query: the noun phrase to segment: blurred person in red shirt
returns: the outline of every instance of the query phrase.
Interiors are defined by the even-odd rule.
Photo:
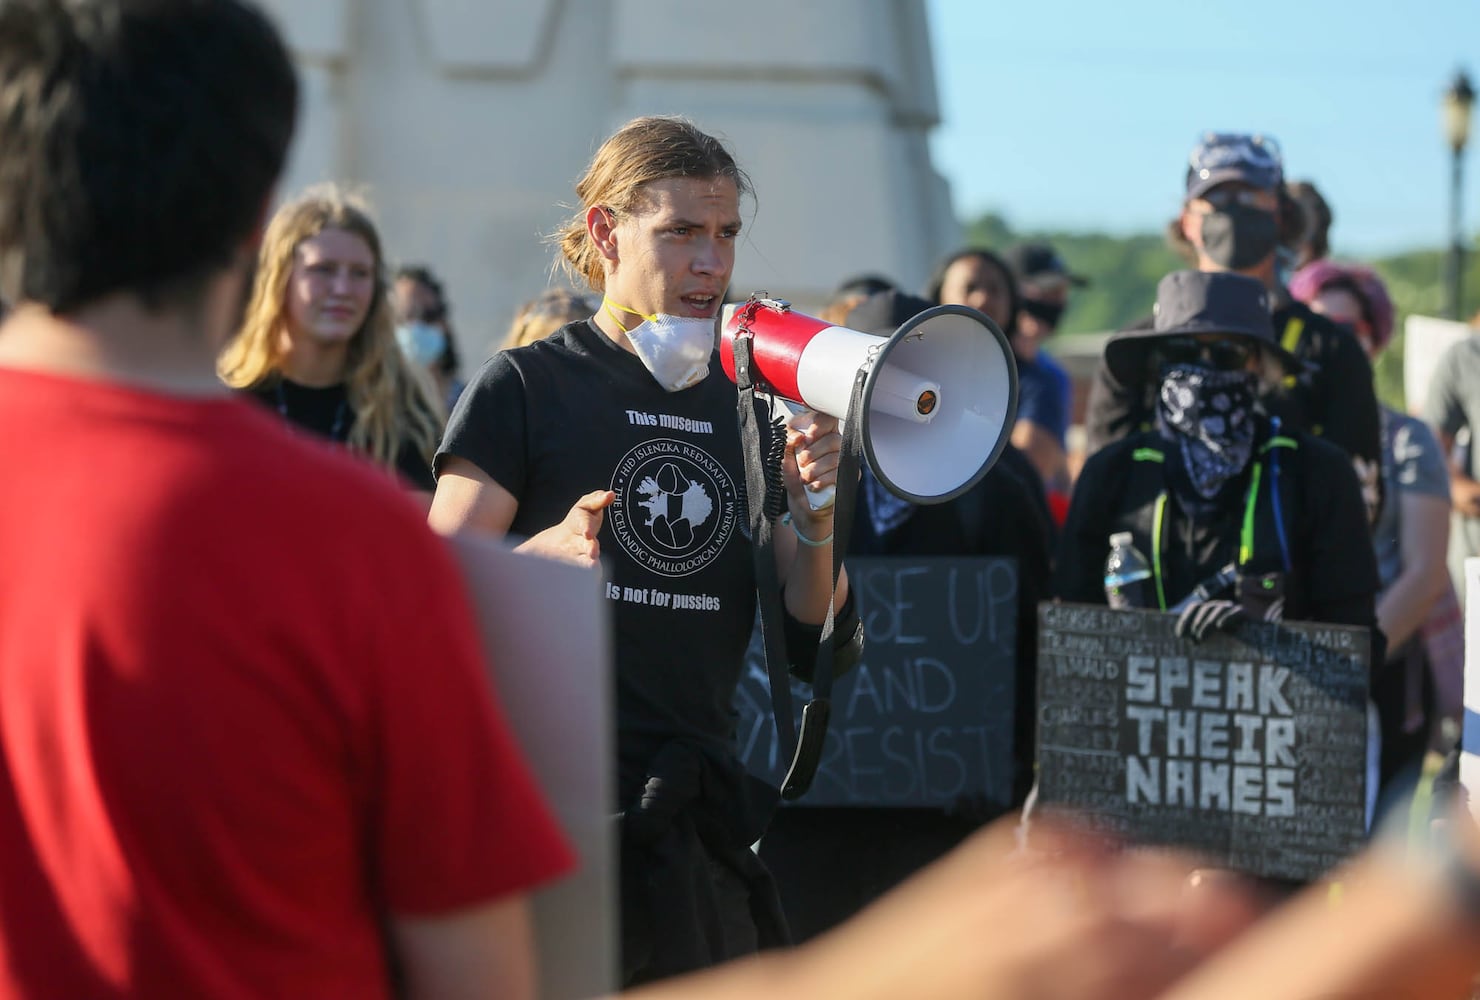
[[[16,305],[0,330],[0,458],[12,471],[0,485],[0,824],[0,997],[264,996],[529,996],[535,991],[526,892],[570,867],[570,852],[538,796],[490,691],[466,596],[452,556],[405,494],[360,461],[299,435],[216,380],[215,357],[241,318],[257,243],[293,128],[298,85],[280,39],[258,11],[237,0],[6,0],[0,21],[0,295]]]

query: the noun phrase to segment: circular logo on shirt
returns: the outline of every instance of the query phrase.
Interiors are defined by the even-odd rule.
[[[724,468],[709,453],[687,442],[670,439],[654,439],[636,446],[619,461],[610,487],[617,496],[609,511],[613,533],[627,554],[649,571],[667,577],[683,577],[699,571],[715,559],[727,543],[737,523],[738,495],[734,482]]]

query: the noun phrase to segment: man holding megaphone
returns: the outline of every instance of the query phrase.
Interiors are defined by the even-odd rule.
[[[716,319],[732,270],[747,179],[723,144],[680,118],[652,117],[632,120],[603,144],[575,189],[583,207],[557,236],[568,270],[605,296],[595,317],[566,326],[547,340],[496,355],[461,396],[435,464],[439,480],[430,520],[443,533],[470,528],[524,537],[520,549],[602,568],[615,629],[619,799],[622,821],[623,980],[630,984],[684,971],[784,941],[786,933],[770,878],[747,847],[760,838],[776,802],[776,791],[746,774],[735,753],[731,705],[758,605],[745,469],[734,390],[715,354]],[[836,417],[812,413],[795,420],[785,434],[782,474],[786,517],[758,522],[774,550],[789,660],[809,665],[829,614],[842,638],[860,633],[844,573],[834,583],[833,511],[807,499],[836,485],[842,444]]]

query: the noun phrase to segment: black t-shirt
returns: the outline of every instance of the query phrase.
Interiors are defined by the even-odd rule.
[[[285,378],[247,391],[250,395],[273,409],[289,423],[340,444],[347,441],[357,416],[349,403],[347,386],[342,383],[326,387],[304,386]],[[402,442],[397,454],[396,470],[409,485],[426,492],[434,492],[435,484],[430,464],[410,440]]]
[[[1347,454],[1363,459],[1371,475],[1363,474],[1364,490],[1375,489],[1381,454],[1381,425],[1370,363],[1352,331],[1314,312],[1302,303],[1290,301],[1271,313],[1275,333],[1311,370],[1267,392],[1261,400],[1269,414],[1280,417],[1285,428],[1305,430],[1343,449]],[[1155,386],[1150,380],[1136,384],[1121,384],[1109,371],[1101,357],[1087,403],[1086,428],[1090,455],[1112,442],[1155,425]],[[1152,322],[1149,317],[1129,329],[1149,329]]]
[[[669,740],[685,738],[734,755],[732,700],[755,617],[754,573],[745,512],[742,451],[736,421],[736,393],[714,356],[708,376],[697,385],[672,394],[661,388],[636,356],[619,348],[589,322],[570,323],[547,340],[497,354],[484,365],[460,397],[436,460],[439,472],[448,455],[472,462],[519,501],[510,533],[528,537],[562,521],[577,498],[596,489],[616,492],[599,534],[605,593],[612,611],[616,637],[616,689],[621,804],[638,792],[652,756]]]

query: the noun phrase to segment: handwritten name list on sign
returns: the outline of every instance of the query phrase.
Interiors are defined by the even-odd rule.
[[[1039,607],[1039,773],[1041,802],[1072,806],[1089,813],[1100,827],[1129,838],[1191,849],[1221,865],[1257,875],[1299,879],[1316,878],[1356,849],[1364,838],[1369,637],[1365,629],[1302,623],[1248,623],[1195,644],[1174,636],[1175,615],[1047,602]]]
[[[934,806],[951,804],[964,795],[982,795],[1005,804],[1011,795],[1016,614],[1018,594],[1016,560],[979,558],[851,558],[846,565],[866,634],[862,663],[835,681],[824,751],[814,782],[800,805]],[[774,727],[767,671],[756,629],[735,699],[739,756],[753,773],[778,785],[790,761],[782,760]],[[793,680],[793,700],[797,715],[812,693],[809,686]]]

